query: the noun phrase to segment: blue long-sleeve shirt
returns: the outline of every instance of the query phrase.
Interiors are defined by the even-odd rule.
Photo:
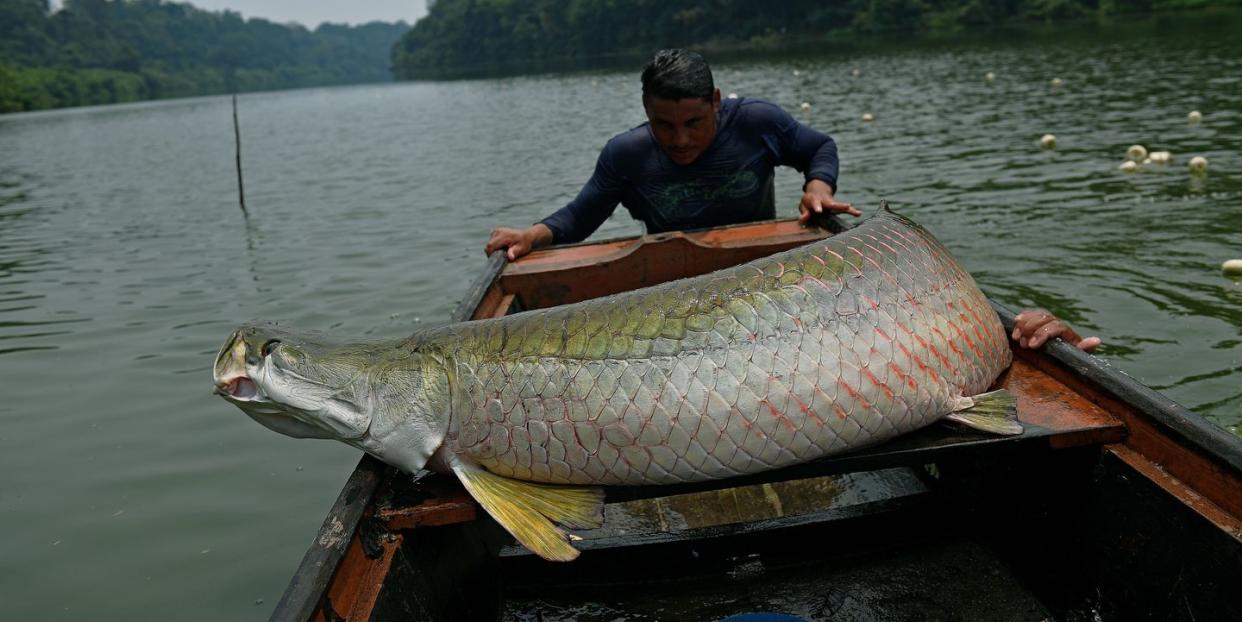
[[[722,100],[716,133],[711,144],[691,165],[679,165],[670,160],[655,141],[648,122],[610,139],[601,152],[593,174],[574,200],[542,221],[554,234],[553,243],[573,243],[585,239],[609,217],[619,203],[636,219],[644,222],[649,233],[707,227],[775,218],[773,179],[776,165],[788,165],[804,173],[806,180],[819,179],[836,188],[839,163],[835,144],[829,136],[802,124],[777,105],[765,101],[745,98]]]

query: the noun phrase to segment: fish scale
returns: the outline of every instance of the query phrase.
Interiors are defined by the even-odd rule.
[[[569,306],[453,326],[424,336],[421,346],[439,352],[451,366],[452,417],[446,442],[452,450],[500,476],[559,484],[657,484],[715,479],[776,468],[877,443],[928,424],[957,409],[961,397],[983,393],[1012,357],[1001,325],[972,279],[928,232],[907,219],[884,210],[858,227],[828,239],[709,275]]]

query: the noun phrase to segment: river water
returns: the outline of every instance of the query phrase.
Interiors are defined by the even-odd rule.
[[[491,226],[529,224],[574,196],[607,138],[642,121],[636,69],[489,80],[387,85],[244,95],[239,100],[248,220],[238,207],[230,100],[222,97],[0,116],[0,559],[0,601],[14,618],[232,620],[266,618],[358,456],[346,445],[284,438],[262,428],[210,393],[210,367],[216,350],[235,324],[258,317],[336,333],[394,337],[445,320],[484,259],[481,248]],[[843,163],[839,196],[870,212],[883,198],[939,235],[994,298],[1010,306],[1045,305],[1106,342],[1099,356],[1235,433],[1242,417],[1242,287],[1221,276],[1221,262],[1242,255],[1242,43],[1237,12],[1204,17],[1168,17],[1070,31],[915,44],[902,42],[715,63],[722,91],[771,100],[838,139]],[[1173,152],[1173,161],[1128,174],[1117,169],[1131,143]],[[778,175],[778,204],[794,215],[800,177],[789,170]],[[596,237],[637,233],[638,226],[620,209]],[[1189,175],[1186,163],[1197,154],[1209,159],[1207,175]],[[1037,144],[1045,132],[1058,136],[1055,150]],[[1202,123],[1187,122],[1190,110],[1202,111]]]

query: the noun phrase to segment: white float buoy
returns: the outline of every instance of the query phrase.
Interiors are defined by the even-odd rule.
[[[874,121],[874,116],[870,113],[864,113],[862,117],[862,121],[865,122],[870,122]]]
[[[1131,160],[1127,160],[1120,165],[1119,169],[1124,172],[1129,173],[1135,172],[1138,168],[1138,164]]]
[[[796,77],[800,75],[800,71],[796,69],[794,69],[792,73],[794,77],[795,76]]]
[[[1044,134],[1040,139],[1040,145],[1045,148],[1054,148],[1056,145],[1056,137],[1051,134]]]
[[[856,68],[854,68],[851,73],[852,76],[857,77],[861,75],[861,73],[860,69]]]
[[[990,82],[994,80],[996,75],[992,72],[987,72],[985,75],[985,79]]]
[[[1148,153],[1145,147],[1141,145],[1133,145],[1126,150],[1126,157],[1131,160],[1138,162],[1146,158]]]
[[[1225,261],[1222,265],[1222,271],[1223,275],[1236,278],[1242,278],[1242,259],[1232,259]]]
[[[800,109],[803,110],[808,110],[812,107],[811,106],[809,102],[802,102],[800,105]]]
[[[1149,155],[1150,162],[1158,164],[1167,164],[1171,159],[1171,153],[1168,151],[1152,151]]]
[[[1051,85],[1055,87],[1060,86],[1063,84],[1063,80],[1058,77],[1054,77],[1056,78],[1051,79]]]
[[[729,99],[738,99],[738,94],[736,93],[729,93],[727,97]]]
[[[1199,123],[1202,119],[1202,115],[1198,110],[1193,110],[1188,113],[1188,120],[1192,123]]]
[[[1202,156],[1194,156],[1189,162],[1189,168],[1192,173],[1197,174],[1201,174],[1206,172],[1208,164],[1208,162],[1206,158]]]

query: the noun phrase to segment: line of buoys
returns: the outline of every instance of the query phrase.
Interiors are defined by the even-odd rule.
[[[1135,147],[1141,147],[1136,145],[1127,152],[1127,159],[1118,166],[1120,170],[1128,173],[1137,171],[1140,165],[1149,165],[1153,164],[1164,165],[1172,161],[1172,153],[1167,151],[1155,151],[1140,160],[1135,159],[1139,152],[1134,151]],[[1203,175],[1207,173],[1208,161],[1204,156],[1195,156],[1190,159],[1188,166],[1190,173],[1196,175]]]
[[[1136,144],[1129,147],[1126,152],[1126,160],[1119,165],[1119,170],[1128,173],[1136,172],[1140,165],[1159,164],[1167,164],[1173,159],[1170,151],[1149,151],[1142,145]],[[1189,162],[1189,169],[1192,174],[1205,174],[1207,169],[1207,159],[1202,156],[1194,156]],[[1056,148],[1057,138],[1051,133],[1040,136],[1039,143],[1042,148],[1051,149]],[[1198,123],[1203,119],[1199,110],[1191,110],[1187,116],[1190,123]],[[1060,87],[1065,83],[1061,78],[1055,77],[1050,80],[1051,87]],[[867,123],[874,122],[874,115],[869,112],[862,115],[862,121]],[[810,102],[801,102],[800,109],[804,111],[812,109]],[[986,81],[991,82],[995,79],[995,73],[990,71],[985,74]],[[861,71],[855,67],[850,74],[855,77],[861,76]],[[732,99],[739,98],[736,93],[730,93],[727,98]],[[801,71],[794,69],[793,76],[799,76]]]
[[[1137,171],[1141,165],[1165,165],[1172,161],[1173,157],[1171,151],[1156,151],[1148,152],[1144,146],[1135,144],[1127,149],[1125,159],[1118,167],[1122,172],[1131,173]],[[1206,173],[1208,163],[1206,158],[1202,156],[1195,156],[1189,160],[1189,169],[1192,174],[1201,175]]]
[[[1118,167],[1122,172],[1131,173],[1138,171],[1140,165],[1167,164],[1173,159],[1170,151],[1149,151],[1142,145],[1136,144],[1129,147],[1126,152],[1126,159]],[[1206,175],[1208,162],[1204,156],[1196,156],[1190,159],[1188,166],[1192,175]],[[1051,133],[1040,136],[1039,143],[1043,149],[1056,149],[1057,137]],[[1202,119],[1202,113],[1197,110],[1191,110],[1186,117],[1190,123],[1199,123]],[[874,122],[874,115],[868,111],[862,115],[862,122],[867,123]],[[1064,81],[1058,77],[1052,77],[1049,84],[1055,88],[1063,85]],[[987,71],[984,76],[986,81],[991,82],[995,80],[995,72]],[[811,110],[810,102],[802,102],[799,107],[804,111]],[[859,68],[853,68],[850,73],[854,77],[858,77],[862,74]],[[738,99],[737,93],[729,93],[728,99]],[[792,72],[794,76],[801,76],[801,71],[795,68]],[[1230,260],[1241,262],[1242,260]]]

